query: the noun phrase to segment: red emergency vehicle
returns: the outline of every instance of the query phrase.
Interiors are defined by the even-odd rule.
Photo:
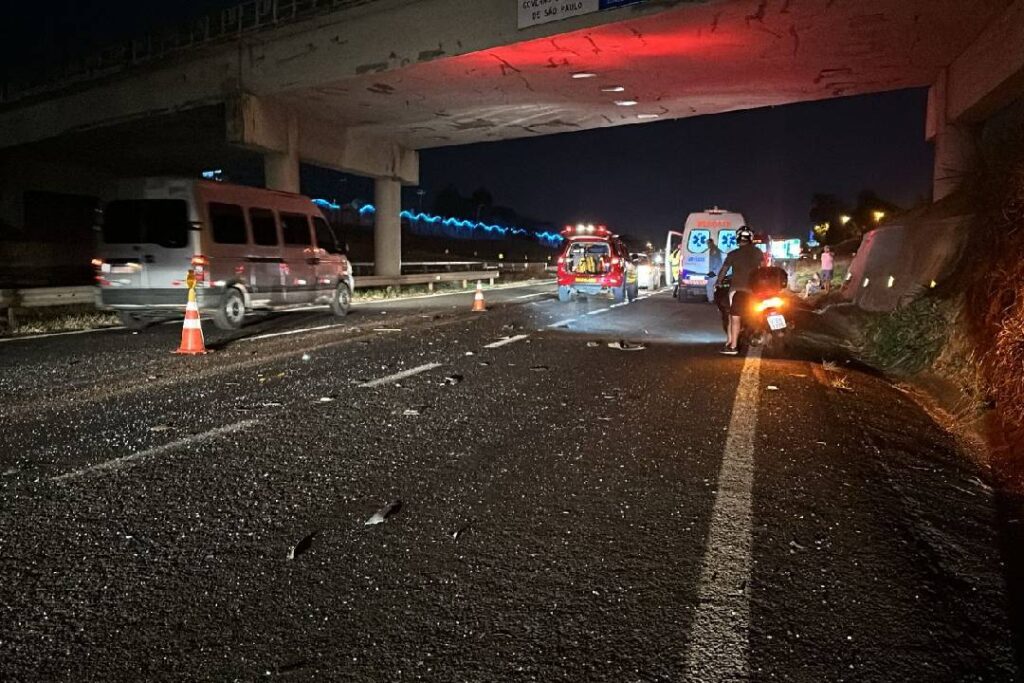
[[[578,295],[590,296],[610,293],[616,301],[634,300],[638,293],[637,271],[629,256],[627,246],[604,225],[579,224],[567,227],[561,232],[566,242],[558,258],[557,280],[559,300],[566,303]]]

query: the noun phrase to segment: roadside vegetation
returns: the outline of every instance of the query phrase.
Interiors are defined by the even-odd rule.
[[[1024,486],[1024,416],[1024,136],[1014,140],[987,140],[983,170],[963,188],[977,210],[970,226],[969,247],[953,277],[936,290],[893,313],[870,316],[864,326],[860,355],[873,366],[898,375],[928,374],[957,389],[956,410],[966,420],[981,420],[999,463],[1000,477],[1010,485]]]
[[[45,334],[111,327],[120,325],[120,319],[116,314],[100,312],[90,305],[76,305],[31,309],[17,309],[16,325],[12,330],[7,323],[7,317],[3,315],[3,323],[0,327],[0,337],[7,336]]]
[[[794,276],[791,285],[794,291],[801,293],[805,291],[808,282],[816,275],[820,277],[821,269],[820,260],[802,259],[795,262]],[[838,291],[847,277],[852,260],[852,256],[843,256],[837,255],[834,262],[834,268],[832,286],[832,291]]]
[[[993,145],[999,153],[987,161],[986,171],[973,189],[979,208],[971,234],[971,256],[963,260],[959,276],[964,285],[963,325],[957,327],[974,347],[980,388],[995,407],[1007,428],[1011,430],[1013,441],[1019,443],[1024,435],[1024,137],[1018,134],[1012,142]]]
[[[865,332],[865,356],[873,365],[904,374],[912,374],[933,367],[949,340],[951,326],[956,315],[957,303],[941,300],[936,297],[926,297],[917,300],[903,308],[891,313],[869,318]]]

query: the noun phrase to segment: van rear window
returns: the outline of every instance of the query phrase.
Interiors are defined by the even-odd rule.
[[[104,242],[108,244],[153,244],[168,248],[182,248],[188,245],[189,224],[187,203],[183,200],[160,200],[119,200],[110,202],[105,208],[102,232]]]

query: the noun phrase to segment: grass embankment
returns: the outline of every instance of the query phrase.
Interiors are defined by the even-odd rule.
[[[31,309],[17,309],[15,329],[10,329],[4,317],[4,325],[0,326],[0,337],[56,333],[117,326],[121,324],[120,318],[116,314],[98,311],[90,305],[76,305]]]
[[[820,279],[821,267],[819,260],[802,259],[795,262],[795,284],[791,283],[795,291],[801,293],[805,291],[807,283],[817,274]],[[841,287],[847,276],[852,260],[850,256],[835,257],[832,285],[833,292]]]

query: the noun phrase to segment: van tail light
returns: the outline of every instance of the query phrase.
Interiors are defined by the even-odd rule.
[[[613,257],[611,260],[611,265],[614,267],[619,266],[621,262],[621,259],[617,257]]]
[[[565,263],[565,257],[563,256],[559,256],[557,260],[557,262],[560,266],[561,265]]]
[[[104,274],[110,271],[110,267],[103,259],[97,258],[92,258],[91,264],[95,272],[94,277],[99,286],[108,286],[111,284]]]

